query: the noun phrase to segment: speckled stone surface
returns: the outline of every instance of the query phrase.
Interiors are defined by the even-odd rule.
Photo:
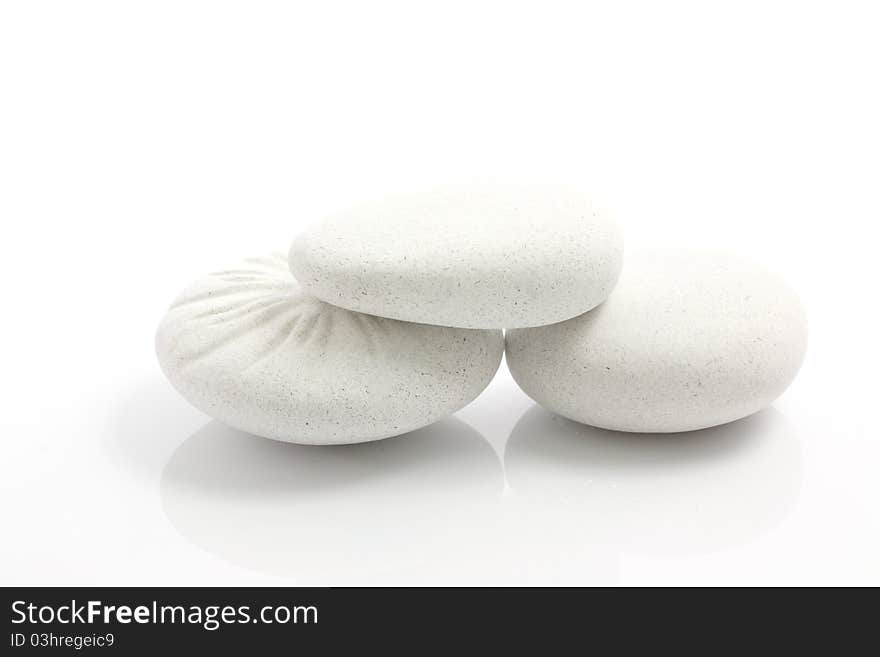
[[[306,291],[327,302],[353,310],[407,321],[471,328],[503,328],[536,326],[565,320],[589,310],[606,298],[618,277],[622,260],[622,235],[613,220],[595,210],[589,199],[571,189],[542,186],[479,185],[449,187],[367,204],[331,217],[295,239],[290,251],[290,269]]]
[[[174,302],[157,330],[156,347],[161,368],[174,386],[190,403],[209,415],[233,427],[268,438],[306,444],[335,444],[364,442],[401,434],[427,425],[467,405],[487,386],[498,368],[503,351],[502,331],[457,329],[408,323],[366,315],[331,306],[303,293],[288,269],[287,255],[248,259],[231,269],[211,274],[188,287]]]
[[[552,326],[508,331],[506,340],[507,362],[516,381],[529,396],[550,410],[578,422],[609,429],[639,432],[679,432],[714,426],[748,416],[771,404],[790,384],[802,363],[807,343],[807,317],[796,295],[785,283],[756,264],[729,254],[659,250],[629,254],[619,283],[607,301],[589,313]]]

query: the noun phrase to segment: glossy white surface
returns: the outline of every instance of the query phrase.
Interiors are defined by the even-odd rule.
[[[878,267],[880,104],[873,65],[880,57],[872,3],[771,3],[740,3],[723,14],[715,3],[512,5],[472,2],[427,13],[421,3],[279,4],[151,3],[149,10],[118,3],[0,4],[0,215],[3,219],[4,343],[0,453],[0,584],[595,583],[646,584],[880,584],[880,432],[877,427]],[[554,178],[604,192],[625,228],[628,246],[661,244],[731,248],[775,264],[802,296],[810,315],[810,347],[802,370],[770,414],[678,443],[668,436],[649,443],[581,429],[534,410],[503,368],[484,394],[450,421],[416,436],[330,451],[242,439],[189,406],[164,381],[153,354],[154,325],[182,284],[241,255],[271,250],[327,211],[365,198],[489,173],[527,180]]]

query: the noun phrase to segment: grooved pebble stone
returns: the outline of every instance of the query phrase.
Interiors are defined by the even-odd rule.
[[[523,187],[504,185],[456,186],[374,202],[331,217],[294,240],[289,257],[291,270],[306,291],[327,302],[353,310],[407,321],[471,328],[504,328],[542,325],[565,320],[593,308],[608,296],[619,274],[622,258],[622,236],[614,222],[596,211],[589,200],[577,192],[558,187]]]
[[[728,254],[659,250],[629,255],[620,280],[608,300],[593,311],[553,326],[509,331],[505,340],[508,368],[522,389],[539,404],[569,419],[602,428],[636,432],[680,432],[722,424],[750,415],[769,405],[790,384],[802,363],[807,343],[807,319],[796,294],[779,279],[756,264]]]
[[[267,257],[249,259],[234,268],[211,274],[188,287],[174,302],[157,330],[156,345],[160,366],[175,388],[194,406],[230,426],[268,438],[304,444],[334,444],[364,442],[402,434],[430,424],[468,404],[487,386],[498,368],[503,351],[502,331],[457,329],[408,323],[366,315],[332,306],[303,293],[289,271],[286,254]]]

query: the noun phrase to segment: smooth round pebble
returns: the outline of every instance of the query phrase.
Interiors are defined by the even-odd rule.
[[[503,351],[502,331],[456,329],[384,319],[331,306],[303,292],[289,271],[286,254],[246,260],[236,267],[207,276],[187,288],[173,304],[157,330],[156,345],[160,366],[175,388],[194,406],[228,425],[258,435],[284,441],[308,444],[357,443],[389,437],[424,427],[468,404],[485,388],[497,370]]]
[[[565,320],[587,311],[603,301],[611,291],[619,275],[622,259],[622,235],[614,222],[596,210],[588,199],[579,193],[560,187],[482,185],[450,187],[374,202],[331,217],[294,240],[289,257],[291,270],[306,291],[329,303],[349,309],[407,321],[470,328],[502,328],[536,326]]]
[[[729,254],[662,250],[629,255],[619,283],[607,301],[593,311],[555,325],[507,332],[506,355],[510,371],[522,389],[539,404],[571,420],[603,428],[635,432],[679,432],[714,426],[748,416],[771,404],[790,384],[802,363],[807,343],[806,315],[795,293],[783,281],[756,264]]]

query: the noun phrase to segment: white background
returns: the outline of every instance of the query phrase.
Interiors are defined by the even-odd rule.
[[[875,2],[399,2],[5,2],[0,5],[0,216],[3,226],[2,419],[0,584],[335,584],[339,583],[880,584],[880,434],[876,427],[878,354],[877,223],[880,218],[880,25]],[[242,257],[285,248],[302,226],[357,201],[442,183],[485,178],[566,182],[590,190],[616,211],[631,247],[642,244],[722,245],[762,259],[798,288],[811,314],[811,341],[805,366],[773,410],[721,429],[683,436],[642,439],[579,427],[534,408],[503,368],[484,395],[452,419],[413,435],[353,448],[305,448],[252,438],[216,425],[174,393],[154,361],[153,332],[168,303],[190,279]]]

